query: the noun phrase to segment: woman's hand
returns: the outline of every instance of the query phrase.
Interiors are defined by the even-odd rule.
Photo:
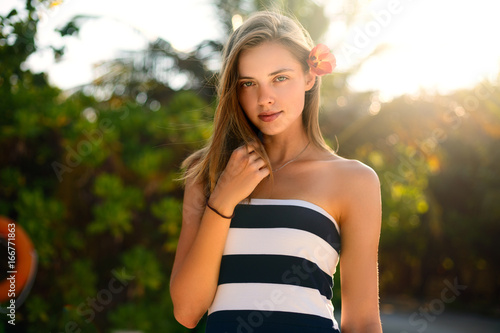
[[[266,166],[265,161],[260,157],[256,151],[256,144],[252,143],[240,147],[233,151],[226,167],[222,173],[212,194],[209,200],[211,206],[215,207],[218,211],[227,216],[232,215],[234,208],[239,202],[248,197],[262,180],[270,174],[270,170]]]
[[[189,328],[194,328],[212,303],[216,293],[221,260],[230,226],[230,220],[221,217],[205,208],[205,196],[202,184],[187,180],[183,205],[184,209],[182,227],[171,277],[170,292],[174,306],[174,315],[181,324]],[[265,167],[265,163],[256,152],[256,144],[250,144],[236,149],[232,154],[225,169],[221,175],[213,192],[209,199],[210,205],[226,216],[231,216],[236,205],[251,194],[260,181],[270,173],[269,169]]]

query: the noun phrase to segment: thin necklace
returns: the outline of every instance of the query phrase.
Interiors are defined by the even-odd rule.
[[[280,170],[289,164],[297,160],[301,155],[301,154],[305,152],[305,151],[308,147],[310,143],[310,140],[308,143],[302,151],[294,158],[284,164],[278,168],[271,171],[276,172]]]

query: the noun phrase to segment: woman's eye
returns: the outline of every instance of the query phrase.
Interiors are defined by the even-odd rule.
[[[276,78],[276,81],[281,82],[286,80],[288,78],[284,76],[280,76]]]
[[[244,82],[240,85],[243,87],[248,87],[252,86],[252,82]]]

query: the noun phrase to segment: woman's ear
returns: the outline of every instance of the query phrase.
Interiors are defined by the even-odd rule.
[[[316,81],[316,75],[309,70],[305,75],[305,79],[306,87],[305,91],[308,91],[312,89]]]

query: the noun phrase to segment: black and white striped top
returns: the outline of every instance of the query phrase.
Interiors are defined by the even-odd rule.
[[[208,312],[206,333],[277,333],[340,332],[333,314],[332,297],[333,278],[339,258],[340,244],[339,228],[334,218],[319,206],[303,200],[261,199],[252,199],[251,201],[239,204],[235,210],[235,216],[232,220],[221,263],[218,286],[214,300]]]

